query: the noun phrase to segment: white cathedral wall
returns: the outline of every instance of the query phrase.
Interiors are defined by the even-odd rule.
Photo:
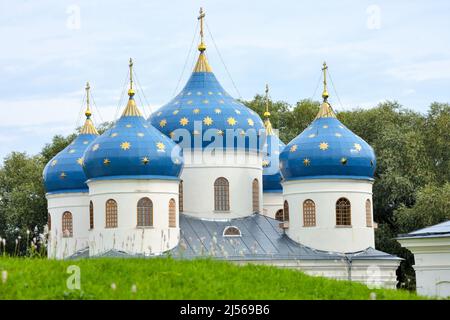
[[[89,256],[97,255],[112,250],[122,251],[131,254],[157,255],[173,248],[178,244],[180,234],[178,206],[178,180],[97,180],[88,182],[89,188],[89,195],[94,207],[94,229],[90,231],[89,240]],[[153,204],[153,227],[137,227],[137,202],[144,197],[150,198]],[[117,203],[118,215],[117,228],[106,228],[106,201],[113,198]],[[176,217],[176,227],[169,227],[169,203],[170,199],[175,199]]]
[[[375,247],[373,227],[366,227],[366,200],[370,199],[373,212],[372,191],[372,182],[364,180],[334,179],[312,179],[306,180],[283,181],[283,198],[289,202],[289,226],[286,232],[290,238],[299,243],[316,249],[337,252],[353,252],[363,250],[369,247]],[[335,208],[336,202],[341,197],[347,198],[351,204],[351,226],[336,226],[336,212]],[[316,208],[316,227],[303,227],[303,202],[308,199],[314,200]]]
[[[279,192],[264,192],[263,195],[263,215],[267,216],[271,218],[275,219],[276,212],[281,209],[283,209],[283,195],[281,191]]]
[[[183,213],[197,217],[211,219],[228,219],[248,216],[253,213],[252,192],[252,184],[254,179],[257,179],[259,183],[259,203],[260,213],[262,209],[262,155],[257,153],[241,151],[235,151],[221,153],[217,152],[215,156],[208,156],[208,153],[200,150],[194,151],[184,151],[184,158],[185,162],[183,171],[181,177],[183,181]],[[229,182],[230,212],[218,212],[214,210],[214,183],[218,177],[225,177]]]
[[[88,247],[89,225],[89,198],[88,193],[62,193],[58,194],[47,194],[48,206],[48,210],[51,220],[51,228],[49,232],[48,254],[48,258],[61,259],[68,257],[77,251]],[[65,211],[72,213],[72,219],[73,237],[64,237],[62,227],[62,216]]]
[[[349,280],[362,283],[372,288],[381,288],[396,289],[397,281],[396,271],[400,263],[400,260],[356,260],[352,261],[351,265],[345,260],[296,260],[293,259],[289,260],[241,261],[236,261],[237,264],[246,264],[250,263],[276,266],[277,267],[298,270],[312,276],[319,276],[339,280]]]

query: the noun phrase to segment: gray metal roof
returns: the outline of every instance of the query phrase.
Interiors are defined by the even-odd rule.
[[[248,217],[226,220],[206,220],[180,214],[180,220],[181,238],[178,246],[166,253],[175,258],[191,259],[202,257],[211,257],[216,259],[238,261],[277,260],[339,260],[343,259],[356,260],[402,260],[398,257],[370,248],[361,251],[345,254],[318,250],[299,244],[290,239],[279,226],[280,221],[258,214],[254,214]],[[223,237],[224,228],[234,226],[240,230],[242,236],[234,237]],[[124,257],[130,255],[124,252],[116,251],[108,251],[101,256],[109,256]],[[86,252],[78,252],[73,258],[86,256]]]
[[[429,238],[442,237],[446,237],[450,236],[450,220],[445,222],[437,224],[432,226],[417,230],[407,234],[402,234],[398,236],[398,239],[411,238]]]

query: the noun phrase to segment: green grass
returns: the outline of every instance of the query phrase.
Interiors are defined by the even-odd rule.
[[[2,281],[0,275],[0,299],[369,299],[371,293],[375,291],[377,299],[419,299],[417,295],[404,291],[371,289],[361,284],[308,276],[298,271],[255,265],[238,266],[230,263],[205,259],[190,261],[167,258],[147,259],[128,259],[110,258],[62,261],[39,259],[13,258],[0,258],[0,272],[7,271],[7,281]],[[80,267],[81,290],[69,290],[66,285],[69,275],[66,268],[71,265]],[[134,284],[137,290],[131,290]],[[114,282],[116,289],[111,289]]]

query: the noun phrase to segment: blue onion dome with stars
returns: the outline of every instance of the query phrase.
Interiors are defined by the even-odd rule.
[[[266,84],[266,109],[264,113],[265,121],[264,123],[267,137],[266,138],[266,144],[264,145],[263,154],[264,154],[262,163],[263,167],[263,192],[282,192],[281,179],[282,179],[279,168],[279,156],[285,145],[274,132],[270,120],[270,114],[268,105],[268,87]]]
[[[337,178],[344,178],[366,180],[373,180],[373,177],[376,165],[376,158],[373,148],[366,142],[346,127],[337,119],[335,114],[327,100],[328,94],[326,87],[326,71],[327,67],[324,62],[324,82],[323,101],[318,114],[313,122],[299,135],[290,142],[284,149],[280,155],[280,167],[283,178],[286,180]]]
[[[88,186],[85,184],[87,179],[83,170],[83,162],[84,164],[83,153],[93,140],[98,137],[98,133],[91,119],[91,112],[89,106],[89,91],[90,87],[88,82],[86,87],[87,97],[86,95],[87,107],[85,112],[86,118],[85,122],[80,131],[78,136],[64,149],[55,156],[50,161],[45,167],[43,172],[44,186],[48,194],[57,193],[80,192],[88,192]]]
[[[203,29],[202,29],[204,13],[201,12],[200,18],[201,24],[201,42],[198,48],[200,53],[192,74],[187,83],[178,95],[150,116],[149,122],[184,148],[201,149],[207,147],[242,149],[259,151],[263,146],[265,135],[260,132],[265,129],[263,123],[258,114],[233,98],[224,90],[212,71],[206,56],[206,47],[203,41]]]
[[[168,180],[179,179],[183,165],[183,160],[180,147],[176,145],[173,141],[149,124],[138,109],[134,98],[135,94],[132,83],[132,62],[130,58],[130,88],[128,92],[129,98],[127,105],[121,116],[110,129],[106,131],[95,140],[84,153],[84,170],[88,179],[95,180],[126,179],[161,179]]]

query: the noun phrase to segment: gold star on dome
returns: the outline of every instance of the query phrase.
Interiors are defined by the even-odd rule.
[[[358,152],[361,151],[362,147],[360,144],[356,143],[355,142],[354,147]]]
[[[193,100],[189,100],[188,102],[187,100],[187,104],[189,104],[189,105],[193,103]]]
[[[224,100],[219,100],[219,102],[220,104],[224,104]]]
[[[162,112],[161,111],[157,113],[157,116],[161,116]]]
[[[106,157],[103,161],[103,164],[107,166],[112,162],[107,158]]]
[[[138,135],[136,136],[140,137],[144,137],[145,136],[144,133],[140,132],[136,134]]]
[[[57,163],[58,161],[57,160],[53,160],[51,163],[51,166],[54,167]]]
[[[268,167],[270,163],[268,160],[263,160],[262,163],[263,168],[264,167]]]
[[[328,125],[324,125],[323,128],[326,128],[324,129],[328,128]]]
[[[234,126],[237,122],[233,117],[229,117],[227,120],[227,122],[229,125]]]
[[[335,133],[335,136],[339,138],[342,137],[342,134],[338,133]]]
[[[60,174],[60,178],[63,179],[67,177],[67,176],[65,172],[63,172]]]
[[[146,128],[149,128],[148,125],[142,125]]]
[[[159,141],[156,145],[156,146],[159,152],[160,151],[165,151],[165,147],[164,143],[160,142]]]
[[[173,139],[175,135],[175,133],[173,131],[169,133],[169,136]]]
[[[83,141],[83,144],[86,145],[90,142],[88,141]]]
[[[224,134],[222,130],[218,130],[217,133],[218,135],[223,136],[223,134]]]
[[[221,113],[221,109],[217,108],[213,111],[217,114],[220,114]]]
[[[111,137],[115,137],[119,134],[117,133],[113,133],[112,132]]]
[[[248,120],[247,118],[247,121],[250,126],[254,126],[254,121],[253,120],[249,118]]]
[[[342,165],[346,165],[348,160],[346,160],[348,159],[344,157],[340,159],[340,161]]]
[[[223,94],[220,92],[216,93],[221,96]]]
[[[180,159],[178,158],[177,157],[174,161],[175,164],[179,164],[180,163]]]
[[[290,149],[290,152],[295,152],[297,150],[298,146],[296,145],[292,145]]]
[[[204,104],[208,104],[209,102],[210,101],[206,99],[202,101]]]
[[[199,91],[198,90],[197,95],[202,95],[202,92]]]
[[[241,130],[240,135],[242,136],[246,135],[245,131],[243,130]]]
[[[162,127],[166,126],[167,122],[167,120],[166,119],[162,119],[159,123],[160,127]]]
[[[182,126],[186,126],[189,122],[189,120],[185,117],[184,117],[180,119],[180,123]]]
[[[341,125],[337,126],[342,129],[343,129],[345,128]]]
[[[173,112],[173,116],[174,115],[178,114],[179,110],[174,110]]]
[[[210,91],[209,90],[208,95],[213,95],[213,92]]]
[[[212,124],[213,123],[213,119],[208,116],[203,119],[203,123],[208,126]]]
[[[95,144],[94,146],[93,144],[92,151],[95,151],[99,149],[100,145],[99,144]]]
[[[149,158],[147,157],[143,157],[142,159],[142,163],[145,165],[147,165],[149,162]]]
[[[126,124],[126,128],[131,128],[133,126],[130,124]]]
[[[303,160],[304,167],[305,166],[309,166],[311,162],[310,159],[306,158]]]
[[[193,93],[189,91],[187,94],[189,96]]]
[[[329,146],[328,143],[324,142],[322,142],[319,144],[319,148],[324,151],[328,149]]]
[[[75,149],[71,149],[70,151],[69,149],[69,153],[75,153],[76,150]]]
[[[313,138],[317,135],[314,134],[311,134],[307,137],[312,138]]]
[[[120,149],[126,150],[130,149],[131,145],[129,142],[122,142],[120,146],[122,148]]]
[[[239,115],[241,114],[240,110],[235,109],[235,113]]]
[[[200,132],[198,130],[194,130],[193,133],[195,135],[200,135]]]
[[[179,101],[175,101],[174,104],[174,105],[178,105],[180,102]]]
[[[198,108],[194,109],[193,110],[194,115],[195,114],[199,114],[200,113],[200,109]]]
[[[83,166],[84,162],[84,158],[82,157],[77,159],[77,163],[81,166]]]

